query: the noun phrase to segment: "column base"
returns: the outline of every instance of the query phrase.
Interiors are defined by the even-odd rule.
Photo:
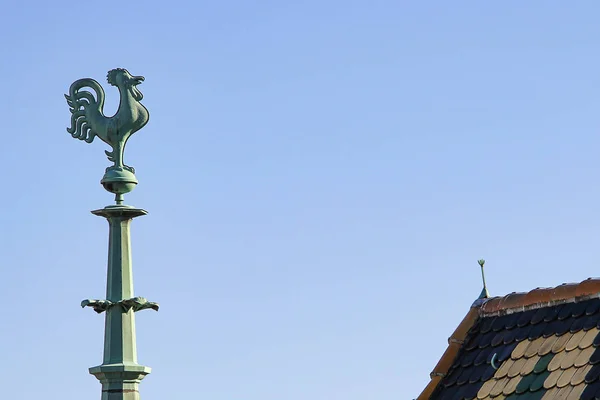
[[[134,364],[105,364],[98,366],[89,368],[89,372],[97,378],[102,383],[102,393],[101,400],[140,400],[139,389],[139,383],[145,376],[151,372],[151,368],[145,366]]]

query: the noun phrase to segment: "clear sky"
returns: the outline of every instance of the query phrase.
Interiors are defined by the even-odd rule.
[[[104,82],[107,70],[121,66],[147,79],[140,87],[151,121],[130,139],[125,161],[135,167],[140,184],[125,200],[150,212],[134,222],[132,231],[136,294],[161,303],[161,310],[137,313],[139,361],[154,370],[141,384],[142,399],[281,400],[389,400],[415,398],[424,387],[452,332],[482,288],[476,259],[485,258],[490,292],[495,296],[600,276],[600,72],[598,2],[530,1],[255,1],[35,2],[4,0],[0,14],[1,146],[3,189],[0,201],[0,307],[1,398],[100,398],[100,384],[86,370],[102,361],[103,317],[78,306],[83,298],[104,298],[108,224],[88,211],[110,204],[113,198],[98,183],[108,163],[100,139],[90,145],[71,138],[65,129],[71,118],[63,95],[74,80],[89,76],[103,83],[107,92],[106,115],[115,113],[119,93]]]

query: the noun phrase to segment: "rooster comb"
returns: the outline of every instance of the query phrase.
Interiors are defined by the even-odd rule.
[[[128,73],[127,69],[121,68],[116,68],[109,71],[108,70],[107,77],[107,82],[112,85],[115,86],[117,85],[116,79],[116,75],[119,73]]]

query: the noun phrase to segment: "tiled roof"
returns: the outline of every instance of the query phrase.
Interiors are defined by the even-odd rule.
[[[420,396],[418,400],[503,399],[519,400],[530,399],[600,399],[600,279],[589,279],[578,284],[565,284],[555,288],[537,289],[527,293],[514,293],[506,296],[476,301],[465,318],[450,338],[448,348],[431,374],[431,381]]]

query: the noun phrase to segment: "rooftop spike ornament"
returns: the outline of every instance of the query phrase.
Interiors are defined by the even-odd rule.
[[[488,298],[490,297],[489,293],[487,289],[485,278],[484,269],[485,259],[481,259],[477,261],[481,268],[482,279],[483,283],[483,288],[480,294],[478,299],[483,299]]]
[[[104,355],[102,364],[88,369],[102,384],[102,400],[140,400],[138,384],[152,370],[148,367],[138,364],[136,343],[135,312],[147,309],[159,310],[158,304],[134,295],[130,237],[130,223],[133,218],[148,214],[145,210],[123,204],[123,195],[133,190],[138,182],[133,168],[123,164],[124,147],[131,135],[145,126],[149,119],[149,112],[140,102],[143,97],[137,86],[145,79],[141,76],[133,76],[125,69],[117,68],[108,72],[107,79],[108,83],[118,88],[120,95],[119,107],[114,117],[103,116],[104,91],[98,82],[90,78],[80,79],[74,82],[65,96],[71,112],[71,125],[67,130],[73,137],[91,144],[96,136],[112,148],[105,152],[113,165],[106,168],[101,183],[106,190],[115,195],[115,204],[91,212],[95,215],[106,218],[109,224],[109,242],[106,299],[102,300],[88,299],[81,302],[81,307],[91,307],[98,313],[105,313]],[[88,91],[82,88],[91,88],[95,95]]]

